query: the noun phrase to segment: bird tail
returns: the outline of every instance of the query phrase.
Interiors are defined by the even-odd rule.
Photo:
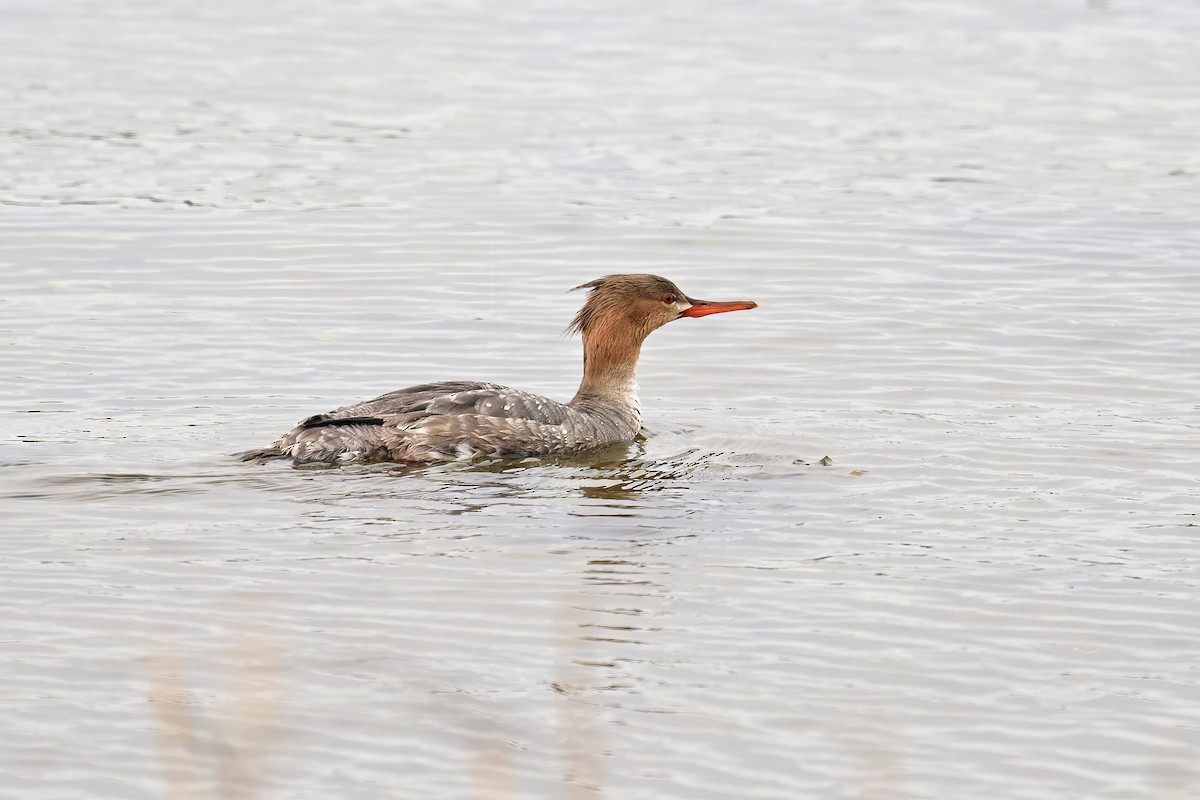
[[[281,458],[288,455],[275,445],[270,447],[251,450],[238,454],[239,459],[244,462],[251,461],[262,461],[274,458]]]
[[[341,461],[387,459],[387,451],[382,438],[384,419],[370,416],[332,417],[326,413],[305,419],[295,428],[268,447],[239,453],[240,460],[259,462],[276,458],[292,458],[297,465],[335,464]]]

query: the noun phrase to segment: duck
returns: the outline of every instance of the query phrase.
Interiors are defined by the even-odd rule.
[[[521,458],[578,454],[611,444],[633,441],[641,430],[641,410],[635,374],[644,340],[655,330],[675,320],[757,308],[755,301],[708,302],[687,296],[674,282],[653,274],[610,274],[574,287],[589,293],[567,330],[581,335],[583,347],[583,374],[576,394],[566,403],[487,381],[442,381],[411,386],[305,418],[267,447],[241,453],[243,461],[291,460],[295,466],[382,462],[416,465],[493,458]]]

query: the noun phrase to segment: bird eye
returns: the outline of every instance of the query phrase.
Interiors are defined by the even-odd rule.
[[[669,305],[673,304],[677,302],[677,297],[673,294],[668,294],[663,297],[663,303]]]

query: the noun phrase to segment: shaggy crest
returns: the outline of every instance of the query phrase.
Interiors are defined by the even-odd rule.
[[[589,289],[589,295],[565,332],[586,334],[595,328],[598,320],[607,314],[626,308],[630,303],[640,299],[687,301],[687,296],[672,282],[662,277],[650,274],[612,274],[585,283],[570,290]]]

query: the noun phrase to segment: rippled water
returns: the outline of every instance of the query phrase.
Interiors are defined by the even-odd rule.
[[[0,122],[0,785],[15,797],[508,798],[1187,798],[1200,789],[1200,620],[1196,555],[1200,449],[1199,10],[1192,2],[604,3],[61,3],[0,6]],[[266,443],[303,416],[411,383],[454,378],[492,379],[566,399],[579,379],[578,342],[560,335],[580,300],[569,287],[612,271],[657,271],[698,297],[757,299],[758,311],[675,323],[648,340],[641,371],[646,439],[578,460],[433,468],[403,477],[382,466],[315,471],[238,463],[230,454]]]

